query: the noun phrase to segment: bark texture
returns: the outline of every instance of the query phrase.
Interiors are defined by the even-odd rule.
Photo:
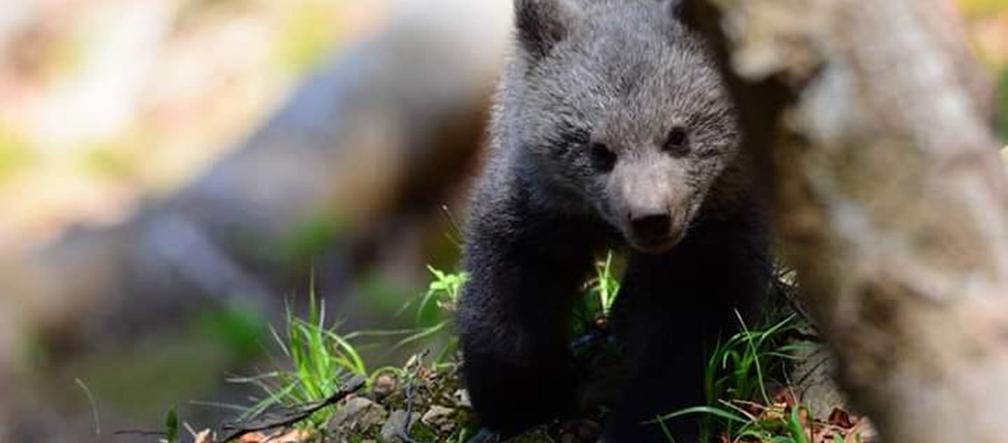
[[[942,0],[711,0],[694,2],[689,15],[717,48],[742,112],[748,146],[760,160],[775,209],[776,225],[787,260],[798,269],[806,304],[838,357],[838,379],[855,405],[870,416],[885,442],[1007,442],[1008,434],[1008,185],[989,126],[990,88],[963,39],[952,3]]]

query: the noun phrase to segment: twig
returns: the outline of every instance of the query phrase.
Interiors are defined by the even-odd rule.
[[[223,426],[225,430],[231,429],[235,431],[223,438],[222,443],[227,443],[243,436],[249,433],[267,430],[275,428],[281,428],[288,427],[309,418],[317,412],[340,401],[359,390],[365,385],[366,379],[363,375],[355,375],[340,388],[340,390],[331,395],[327,398],[310,406],[304,408],[281,419],[272,421],[261,421],[256,424],[249,424],[242,426],[235,424]]]
[[[792,311],[798,315],[808,324],[815,328],[815,323],[811,316],[797,298],[796,293],[798,289],[795,284],[783,280],[794,271],[779,263],[774,266],[774,271],[771,280],[771,290],[777,293],[785,299]]]
[[[409,430],[412,419],[413,399],[412,399],[415,380],[419,377],[419,372],[423,365],[423,360],[430,352],[429,348],[421,353],[416,355],[414,359],[415,366],[405,388],[406,413],[403,427],[400,431],[400,437],[407,443],[420,443],[409,436]]]

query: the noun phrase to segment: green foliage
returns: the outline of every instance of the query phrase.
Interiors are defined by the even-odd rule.
[[[410,331],[407,336],[397,342],[393,348],[398,348],[425,340],[447,331],[461,295],[463,287],[469,278],[465,272],[446,272],[429,265],[428,269],[433,278],[426,291],[419,299],[415,319],[416,329]],[[453,354],[457,346],[457,337],[448,337],[448,344],[438,354],[436,361],[441,362]],[[412,303],[407,303],[402,309],[408,309]]]
[[[766,376],[768,370],[779,370],[783,362],[795,358],[796,352],[800,350],[800,345],[790,344],[782,344],[780,339],[789,332],[797,329],[796,316],[792,314],[777,322],[760,328],[749,329],[740,316],[738,317],[742,330],[714,348],[706,367],[704,384],[708,405],[719,399],[744,400],[760,399],[766,402],[770,401],[766,388]]]
[[[367,337],[391,338],[404,336],[394,346],[399,347],[422,340],[447,329],[449,313],[453,312],[467,278],[464,273],[448,273],[429,266],[433,279],[428,289],[418,300],[417,317],[418,327],[414,329],[390,331],[362,331],[345,334],[337,333],[337,325],[327,324],[324,301],[319,300],[314,289],[314,284],[310,285],[307,318],[296,317],[288,306],[283,334],[272,328],[268,328],[282,354],[282,361],[276,362],[274,371],[258,376],[232,379],[233,382],[255,384],[266,395],[245,411],[239,419],[244,420],[259,416],[271,408],[293,409],[328,398],[350,374],[368,375],[368,386],[372,385],[380,374],[391,373],[401,380],[406,375],[401,368],[385,366],[368,373],[367,367],[356,346],[350,341]],[[320,410],[300,426],[321,430],[337,410],[334,406]],[[421,324],[433,314],[440,320],[432,323]],[[455,346],[453,341],[440,358],[446,357]]]
[[[604,261],[597,262],[595,267],[596,275],[589,283],[589,296],[597,301],[597,306],[601,315],[608,317],[611,313],[611,310],[620,289],[620,282],[613,273],[613,252],[609,251]]]
[[[173,405],[166,414],[164,423],[165,429],[165,440],[169,443],[173,443],[178,441],[179,433],[179,419],[175,408]]]
[[[596,260],[594,268],[594,276],[585,284],[585,295],[575,307],[573,318],[572,332],[575,336],[587,333],[596,327],[597,323],[607,321],[611,313],[612,308],[619,294],[620,284],[616,270],[618,263],[612,251],[608,251],[604,259]]]
[[[699,414],[704,416],[702,427],[703,441],[714,441],[715,428],[722,429],[732,438],[750,438],[762,441],[789,443],[805,443],[804,426],[796,414],[802,408],[794,407],[790,416],[769,414],[757,416],[738,405],[756,400],[765,405],[773,404],[767,389],[768,380],[783,375],[785,363],[795,359],[804,344],[789,343],[786,339],[789,333],[799,330],[802,326],[796,315],[791,314],[775,321],[768,321],[756,328],[751,328],[738,316],[742,330],[728,339],[716,345],[711,353],[706,366],[704,382],[707,405],[688,408],[657,417],[654,423],[660,425],[665,421],[688,415]]]
[[[428,265],[428,269],[434,278],[422,298],[416,314],[416,322],[418,326],[430,324],[432,318],[440,318],[446,313],[454,312],[461,294],[462,288],[469,278],[467,274],[462,272],[452,273],[447,273]]]
[[[286,365],[271,372],[256,377],[232,379],[233,382],[250,383],[259,387],[266,395],[242,415],[241,420],[258,416],[270,408],[277,406],[292,408],[324,400],[338,390],[342,381],[351,374],[367,374],[365,363],[353,344],[335,331],[335,327],[326,323],[324,301],[318,300],[313,285],[309,291],[309,302],[307,320],[294,315],[289,306],[286,313],[284,335],[271,326],[270,331],[283,355]],[[301,425],[317,429],[326,424],[336,410],[335,407],[328,407],[317,412]]]
[[[787,428],[788,426],[789,435],[795,443],[808,443],[808,439],[806,437],[806,431],[801,419],[801,415],[800,415],[804,408],[796,407],[792,407],[791,412],[788,417]]]
[[[425,387],[414,392],[439,391],[428,399],[445,397],[458,388],[457,363],[449,360],[457,346],[457,338],[452,336],[427,373],[439,375],[421,379],[414,372],[419,365],[417,356],[403,368],[387,366],[369,372],[354,343],[363,338],[396,339],[395,348],[420,342],[446,332],[469,276],[461,272],[449,272],[428,266],[432,279],[426,291],[401,309],[415,314],[416,328],[390,331],[360,331],[342,335],[326,322],[324,304],[310,290],[307,318],[297,318],[288,307],[283,334],[271,328],[272,335],[283,354],[283,361],[274,372],[238,380],[259,386],[267,395],[244,413],[242,419],[257,417],[275,406],[290,410],[328,398],[351,373],[368,375],[367,387],[373,387],[381,374],[390,374],[406,385],[418,384]],[[709,357],[703,382],[708,403],[657,417],[652,423],[666,430],[666,421],[697,413],[704,416],[704,441],[722,433],[736,440],[784,443],[809,443],[809,414],[805,408],[791,401],[784,406],[768,392],[768,382],[782,379],[786,364],[793,359],[806,344],[789,340],[806,327],[796,314],[774,314],[756,327],[751,327],[738,316],[742,331],[716,344]],[[619,295],[620,260],[610,253],[597,262],[591,279],[585,283],[583,300],[575,316],[574,331],[589,339],[577,354],[590,367],[611,357],[606,322]],[[332,406],[318,412],[300,426],[323,431],[338,406]],[[795,289],[788,273],[778,275],[776,290],[793,297]],[[461,418],[450,439],[462,441],[473,431],[467,419]],[[403,407],[402,390],[386,399],[392,407]],[[417,431],[425,436],[419,441],[434,441],[447,435]],[[833,441],[847,443],[839,433]]]

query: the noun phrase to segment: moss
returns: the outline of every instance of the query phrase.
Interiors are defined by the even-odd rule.
[[[422,442],[426,442],[443,441],[440,435],[424,423],[417,418],[417,422],[412,426],[409,433],[412,439]]]

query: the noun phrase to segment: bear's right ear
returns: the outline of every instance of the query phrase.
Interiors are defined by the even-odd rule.
[[[565,39],[573,24],[575,11],[570,7],[568,0],[515,0],[515,18],[519,42],[522,48],[534,62],[546,56],[555,45]]]

